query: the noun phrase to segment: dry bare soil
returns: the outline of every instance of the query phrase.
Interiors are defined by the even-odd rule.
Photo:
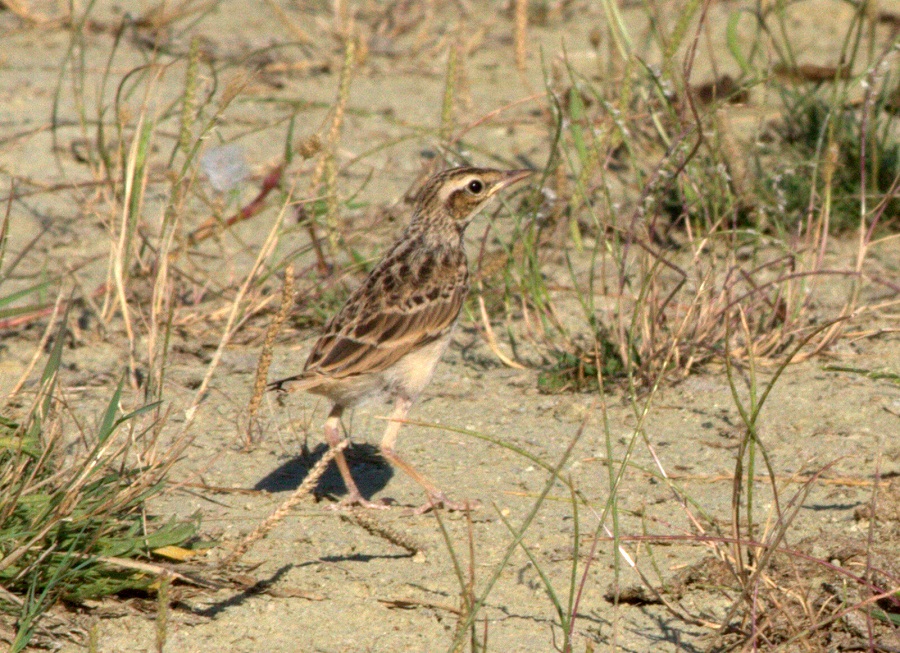
[[[162,345],[149,336],[153,274],[141,269],[130,279],[131,325],[124,325],[115,292],[103,290],[121,219],[122,197],[104,184],[96,138],[98,107],[106,107],[106,147],[127,155],[140,118],[154,129],[139,231],[157,243],[172,179],[183,159],[173,157],[192,41],[199,50],[198,98],[209,98],[190,138],[212,119],[199,148],[238,144],[225,157],[245,162],[247,175],[227,194],[213,188],[217,164],[192,163],[187,199],[178,204],[181,237],[214,215],[226,218],[252,201],[290,142],[328,132],[345,52],[341,28],[362,34],[334,160],[341,203],[331,228],[321,215],[320,235],[338,268],[320,277],[306,228],[293,228],[283,192],[305,201],[321,158],[295,159],[257,214],[171,258],[174,293],[164,378],[161,452],[179,437],[192,439],[167,479],[170,489],[147,506],[156,515],[200,518],[200,538],[215,545],[189,572],[220,583],[215,589],[176,583],[163,633],[165,651],[449,651],[467,615],[466,594],[478,598],[493,583],[460,646],[507,652],[551,650],[565,639],[548,583],[566,613],[576,596],[572,650],[698,651],[746,644],[755,618],[766,650],[900,649],[896,605],[865,601],[873,589],[898,592],[900,531],[900,336],[897,331],[898,241],[889,239],[868,250],[862,284],[855,314],[827,348],[787,367],[777,379],[758,417],[752,539],[766,545],[734,553],[734,468],[748,429],[739,412],[770,383],[798,340],[765,354],[754,368],[744,351],[730,383],[720,356],[655,384],[644,379],[554,394],[539,391],[539,372],[554,360],[503,293],[485,294],[498,345],[489,347],[477,301],[469,303],[448,354],[400,437],[399,450],[454,498],[481,502],[473,513],[409,515],[423,492],[376,455],[386,406],[365,406],[346,418],[352,469],[364,492],[397,504],[373,518],[421,549],[411,552],[326,508],[344,493],[338,474],[330,468],[315,490],[231,569],[215,571],[214,563],[277,508],[325,452],[320,430],[328,407],[312,396],[265,397],[248,447],[247,409],[266,326],[274,313],[286,260],[298,269],[298,307],[276,341],[270,378],[299,372],[321,322],[360,277],[348,252],[375,258],[410,216],[403,196],[444,154],[448,136],[461,135],[466,157],[477,164],[543,168],[555,137],[544,82],[565,88],[568,66],[598,85],[613,44],[601,3],[531,3],[524,76],[517,72],[513,8],[499,2],[349,3],[338,19],[331,4],[278,1],[167,4],[97,2],[83,25],[62,24],[62,3],[1,3],[0,106],[0,194],[14,193],[4,265],[25,252],[2,296],[49,277],[43,300],[52,303],[60,289],[79,297],[60,381],[64,400],[82,425],[68,421],[72,446],[97,423],[121,374],[133,363],[142,373]],[[82,606],[58,605],[53,613],[91,635],[55,633],[62,650],[156,651],[160,624],[153,596],[124,596]],[[833,66],[854,10],[835,1],[798,3],[786,19],[798,61]],[[710,5],[691,76],[697,85],[740,69],[727,54],[726,24],[741,2]],[[0,335],[0,396],[6,396],[31,360],[47,325],[47,316],[7,326]],[[586,275],[592,259],[576,255],[574,278],[561,252],[544,259],[560,322],[578,330],[579,301],[569,289]],[[817,277],[806,324],[823,324],[839,315],[852,291],[850,275]],[[470,258],[508,246],[517,198],[496,213],[479,219],[469,233]],[[781,111],[754,91],[743,104],[726,107],[739,142]],[[646,8],[626,3],[620,16],[649,64],[660,61]],[[824,268],[852,271],[858,247],[856,231],[828,241]],[[287,226],[245,295],[237,296],[273,225]],[[617,289],[599,282],[593,288],[601,321],[611,316]],[[445,101],[449,46],[457,47],[456,84]],[[234,332],[216,358],[236,296],[239,307]],[[629,217],[638,194],[623,186],[618,204]],[[684,7],[659,3],[668,31]],[[611,232],[582,229],[584,252]],[[122,410],[140,406],[144,390],[129,388]],[[671,256],[690,272],[697,259],[674,248]],[[518,359],[521,369],[503,364],[494,349]],[[215,366],[207,389],[192,406],[211,364]],[[738,589],[764,559],[745,596]],[[725,617],[739,630],[718,636]],[[144,19],[117,31],[125,15]],[[40,365],[21,392],[34,390]],[[558,481],[546,470],[563,461]],[[530,519],[519,545],[513,535]],[[611,481],[622,470],[612,503]]]

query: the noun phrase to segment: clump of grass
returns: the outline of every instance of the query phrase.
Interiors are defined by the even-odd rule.
[[[624,378],[626,371],[618,350],[610,340],[606,338],[598,341],[603,349],[595,353],[580,350],[568,351],[555,351],[551,353],[552,362],[539,373],[537,383],[539,391],[548,394],[567,392],[598,391],[600,378],[610,382],[617,382]]]
[[[693,3],[668,35],[658,34],[662,64],[653,67],[636,60],[630,35],[611,7],[609,28],[616,46],[610,59],[620,58],[615,84],[598,83],[574,69],[563,55],[553,62],[547,81],[553,147],[544,171],[545,201],[531,202],[512,239],[506,273],[506,311],[524,314],[525,333],[510,331],[510,337],[529,339],[552,365],[540,376],[543,390],[584,390],[592,348],[604,352],[603,360],[618,359],[623,369],[604,369],[606,379],[627,378],[646,388],[658,381],[660,372],[678,378],[730,356],[745,360],[750,350],[769,366],[809,332],[818,302],[817,292],[826,277],[843,276],[850,288],[841,318],[858,312],[863,263],[875,228],[891,228],[899,207],[900,151],[890,101],[894,75],[886,73],[893,48],[852,51],[865,65],[868,92],[861,104],[850,101],[851,78],[836,73],[831,86],[804,93],[753,69],[763,44],[731,44],[745,70],[732,91],[748,102],[759,91],[784,97],[785,126],[774,131],[766,125],[742,146],[736,137],[727,96],[701,105],[690,79],[698,33],[689,24],[703,8]],[[830,233],[859,229],[859,254],[843,268],[824,261]],[[832,344],[844,328],[837,321],[831,330],[819,334],[799,360]],[[787,27],[773,23],[785,18],[776,11],[758,17],[773,22],[770,33],[760,27],[758,39]],[[563,257],[568,275],[551,277],[546,270]],[[845,40],[853,43],[861,23],[854,19]],[[794,161],[790,175],[780,161]],[[685,52],[681,66],[675,59],[679,51]],[[862,66],[847,60],[846,70]],[[757,165],[746,164],[748,150]],[[616,356],[606,356],[610,343]]]
[[[858,314],[862,268],[874,227],[892,228],[900,169],[896,130],[883,89],[872,91],[860,106],[849,101],[849,80],[826,101],[814,93],[786,109],[787,122],[767,146],[759,161],[770,154],[797,155],[792,204],[772,210],[770,176],[778,167],[759,164],[755,177],[737,160],[746,154],[736,144],[727,116],[695,106],[689,96],[691,57],[704,20],[691,43],[689,25],[701,5],[693,2],[671,34],[659,36],[664,62],[651,70],[630,51],[632,42],[613,2],[607,4],[610,34],[621,59],[610,67],[623,74],[609,88],[575,72],[562,57],[548,85],[553,147],[541,181],[552,200],[524,202],[505,260],[505,297],[490,305],[507,307],[508,332],[517,353],[520,340],[529,340],[550,364],[538,377],[538,388],[548,392],[592,390],[603,396],[606,378],[622,378],[637,424],[621,452],[603,413],[610,490],[602,509],[579,494],[576,479],[571,479],[574,557],[568,602],[524,544],[529,533],[509,529],[534,566],[556,613],[554,649],[571,652],[579,599],[589,588],[586,571],[578,566],[579,549],[589,549],[589,567],[601,542],[613,542],[617,603],[619,565],[628,565],[675,620],[718,634],[708,650],[822,650],[839,642],[875,651],[896,634],[899,580],[888,564],[871,573],[877,555],[871,538],[860,543],[860,573],[850,572],[802,546],[788,546],[800,509],[829,464],[797,480],[801,488],[788,497],[758,426],[763,407],[787,366],[815,354],[835,341],[846,321]],[[658,390],[666,378],[681,377],[710,362],[725,363],[743,433],[735,453],[730,520],[711,515],[673,479],[645,427]],[[656,468],[640,470],[669,487],[694,531],[685,535],[652,535],[652,521],[637,535],[623,533],[617,495],[636,449],[645,446]],[[679,541],[706,548],[726,572],[716,588],[732,600],[724,618],[713,624],[706,612],[685,607],[663,576],[652,546]],[[853,229],[861,235],[852,263],[838,271],[850,288],[845,303],[829,316],[816,311],[820,281],[835,276],[823,263],[829,233]],[[443,524],[440,525],[463,598],[451,650],[487,650],[486,639],[474,629],[484,605]],[[746,61],[739,92],[784,90],[778,78],[752,77]],[[598,519],[589,548],[576,525],[583,505]],[[760,34],[789,33],[776,10],[760,16]],[[888,54],[863,62],[869,87],[893,81],[875,74]],[[757,379],[762,367],[776,372],[764,386]],[[626,551],[628,541],[640,548],[644,563]],[[812,589],[804,584],[812,576],[828,578]],[[674,55],[680,48],[689,50],[680,68]],[[849,43],[862,23],[853,22],[846,37]],[[568,274],[549,272],[562,259]]]
[[[900,201],[892,190],[900,174],[900,144],[896,137],[896,115],[887,110],[884,88],[873,105],[868,132],[864,133],[863,119],[855,107],[832,107],[820,95],[795,93],[788,96],[782,124],[776,127],[777,139],[765,149],[773,154],[777,149],[779,162],[765,180],[771,204],[778,207],[772,214],[783,215],[781,227],[787,231],[797,228],[790,219],[802,219],[810,207],[810,199],[824,193],[826,183],[830,193],[831,212],[830,227],[833,234],[852,231],[859,224],[860,196],[864,192],[874,199],[873,206],[882,198],[886,198],[885,219],[881,224],[882,230],[895,228],[900,210]],[[828,157],[832,159],[819,175],[817,169]],[[867,180],[867,188],[862,188],[863,179]]]
[[[40,629],[40,621],[45,612],[59,600],[77,603],[130,590],[148,590],[157,580],[156,574],[129,566],[129,559],[151,559],[154,550],[167,546],[183,546],[195,536],[197,523],[163,520],[145,514],[144,502],[162,491],[167,473],[177,454],[154,456],[153,423],[142,423],[142,418],[156,407],[150,403],[122,416],[120,408],[124,376],[111,396],[96,433],[84,436],[85,447],[73,454],[66,452],[65,421],[56,391],[66,333],[65,327],[59,329],[43,372],[40,387],[23,419],[0,418],[0,508],[0,586],[16,599],[0,603],[0,610],[17,616],[17,631],[10,650],[21,651]],[[135,454],[145,462],[133,464]]]

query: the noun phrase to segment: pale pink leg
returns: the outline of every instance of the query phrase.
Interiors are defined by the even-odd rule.
[[[467,502],[457,503],[449,501],[442,491],[435,486],[429,479],[420,473],[396,453],[395,444],[403,421],[407,416],[412,403],[410,399],[402,397],[398,397],[380,445],[382,455],[394,465],[403,471],[426,490],[430,500],[415,510],[415,514],[421,514],[442,506],[449,510],[460,511],[477,507],[477,503],[473,505]]]
[[[331,508],[338,509],[358,505],[366,508],[385,509],[386,505],[369,501],[362,496],[352,476],[343,451],[336,451],[334,458],[349,495]],[[330,447],[335,448],[342,440],[340,418],[343,408],[335,405],[326,421],[325,426],[325,438]]]

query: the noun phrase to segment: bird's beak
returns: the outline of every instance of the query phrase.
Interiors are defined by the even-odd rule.
[[[497,184],[497,190],[500,190],[526,178],[532,174],[531,170],[522,169],[522,170],[505,171],[503,179]]]

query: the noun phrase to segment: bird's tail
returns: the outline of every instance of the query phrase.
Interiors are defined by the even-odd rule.
[[[319,380],[314,378],[307,377],[301,374],[271,382],[267,386],[267,390],[273,390],[281,393],[285,393],[306,390],[319,384]]]

